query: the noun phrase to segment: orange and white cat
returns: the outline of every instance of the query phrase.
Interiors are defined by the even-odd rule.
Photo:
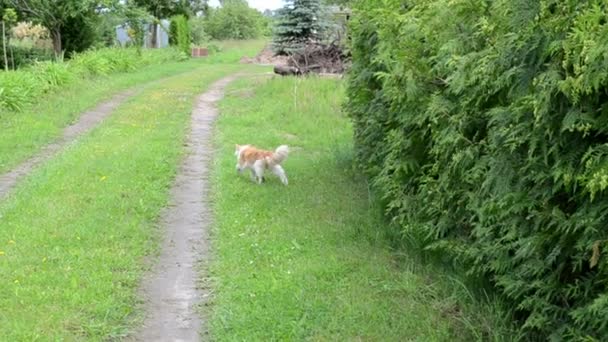
[[[237,158],[237,163],[236,168],[239,173],[246,169],[251,169],[251,179],[259,184],[261,184],[264,180],[264,171],[267,169],[271,171],[280,178],[281,182],[285,185],[288,185],[288,180],[284,170],[280,164],[287,158],[289,151],[287,145],[281,145],[274,151],[261,150],[251,145],[236,145],[235,154]]]

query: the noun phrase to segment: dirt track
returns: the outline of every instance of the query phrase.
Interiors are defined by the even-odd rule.
[[[0,174],[0,198],[5,197],[17,183],[21,178],[27,175],[37,166],[50,159],[69,144],[76,140],[79,136],[87,132],[99,124],[115,110],[119,106],[139,91],[139,89],[132,89],[115,94],[111,99],[82,114],[77,122],[65,128],[62,135],[58,140],[47,145],[43,148],[35,155],[3,174]]]
[[[213,123],[218,114],[215,103],[223,97],[224,89],[228,83],[235,79],[238,75],[231,75],[212,84],[207,92],[200,96],[192,113],[191,131],[187,143],[189,150],[179,169],[172,189],[169,207],[164,210],[161,220],[164,236],[160,258],[152,273],[143,282],[146,318],[143,326],[134,338],[139,341],[197,341],[206,335],[206,323],[198,314],[197,306],[205,302],[209,295],[207,291],[197,288],[199,262],[208,257],[208,230],[211,222],[211,210],[207,202],[209,187],[208,177],[212,152],[212,137]]]

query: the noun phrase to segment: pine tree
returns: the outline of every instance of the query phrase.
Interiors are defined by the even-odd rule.
[[[319,0],[286,0],[287,5],[279,11],[279,18],[274,32],[273,41],[273,50],[279,55],[287,55],[301,50],[307,42],[317,40],[322,29],[322,25],[319,19],[321,14],[321,4]]]

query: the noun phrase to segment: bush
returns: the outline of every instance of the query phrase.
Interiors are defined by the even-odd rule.
[[[171,18],[170,29],[170,39],[169,37],[170,44],[178,46],[179,50],[190,55],[191,37],[189,24],[187,18],[183,15],[178,15]]]
[[[129,72],[148,65],[161,63],[176,60],[183,60],[187,57],[180,51],[172,49],[162,49],[146,50],[140,55],[136,49],[105,48],[98,50],[92,50],[78,54],[74,54],[71,60],[67,62],[38,62],[31,66],[15,71],[0,72],[0,111],[20,111],[24,106],[37,101],[38,97],[68,83],[80,78],[103,75],[108,75],[121,72]]]
[[[380,2],[360,0],[355,5],[356,11],[351,24],[353,64],[348,84],[348,101],[345,107],[354,123],[358,161],[382,196],[388,217],[407,235],[424,242],[425,247],[461,264],[470,276],[489,279],[499,294],[512,304],[513,312],[521,323],[521,338],[549,340],[608,340],[608,257],[608,193],[608,64],[606,58],[608,27],[604,1],[447,0],[389,0]]]
[[[84,51],[91,47],[95,44],[100,42],[102,38],[96,28],[101,23],[100,19],[93,15],[79,15],[81,16],[72,17],[68,19],[64,27],[61,31],[61,36],[62,48],[66,53],[66,57],[70,57],[73,53]]]
[[[10,46],[7,50],[9,68],[19,68],[28,65],[32,64],[39,61],[49,61],[55,59],[54,51],[52,49],[33,47]],[[4,69],[4,60],[0,57],[0,69]],[[0,47],[0,53],[2,53],[2,49]]]
[[[169,29],[169,43],[171,46],[175,46],[178,44],[177,41],[178,32],[177,25],[177,21],[175,17],[171,19]]]

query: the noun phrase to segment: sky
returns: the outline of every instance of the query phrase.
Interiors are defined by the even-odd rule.
[[[284,6],[284,4],[282,0],[248,0],[250,7],[255,8],[261,11],[263,11],[266,9],[275,10]],[[210,0],[209,4],[212,6],[219,6],[219,1],[217,0]]]

